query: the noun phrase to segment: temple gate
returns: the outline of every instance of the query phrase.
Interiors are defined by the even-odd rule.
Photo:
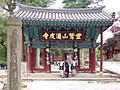
[[[18,11],[14,13],[14,17],[19,17],[22,21],[22,62],[27,61],[28,65],[29,72],[33,72],[34,70],[51,72],[50,49],[53,48],[71,48],[75,49],[74,52],[74,58],[77,62],[77,71],[88,71],[95,72],[95,60],[96,62],[95,55],[95,49],[99,44],[101,45],[100,50],[101,50],[100,67],[100,71],[102,71],[102,61],[103,41],[103,31],[104,31],[112,25],[115,17],[107,13],[103,10],[104,7],[94,8],[90,8],[70,9],[52,9],[44,8],[34,7],[18,4],[19,8],[19,10]],[[80,52],[79,52],[81,48],[85,48],[89,49],[89,68],[85,69],[80,68]],[[43,68],[35,68],[35,59],[36,61],[35,54],[35,53],[38,49],[38,57],[40,54],[40,48],[43,48],[44,53],[43,56],[44,61]],[[101,34],[101,43],[96,43],[99,34]],[[25,52],[25,61],[24,58],[24,44],[26,49]]]

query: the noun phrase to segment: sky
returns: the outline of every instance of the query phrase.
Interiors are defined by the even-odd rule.
[[[107,6],[106,7],[105,9],[109,12],[112,12],[110,13],[115,12],[116,12],[117,15],[118,11],[120,11],[120,0],[104,0],[103,5]]]
[[[120,0],[104,0],[101,4],[106,6],[105,9],[105,10],[109,12],[109,13],[116,12],[120,11]],[[62,4],[62,1],[64,0],[56,0],[54,4],[50,5],[49,9],[50,8],[54,8],[59,9],[57,8],[62,8],[64,4]]]
[[[109,13],[111,14],[111,13],[115,12],[116,13],[116,17],[118,17],[118,13],[120,10],[120,0],[105,0],[101,3],[100,4],[100,5],[104,5],[105,7],[105,9],[104,10]],[[62,3],[63,0],[56,0],[54,4],[52,6],[51,4],[49,8],[54,8],[58,9],[63,7],[65,5],[63,4]],[[106,30],[103,34],[103,43],[105,43],[105,41],[109,38],[113,37],[113,34],[108,30]],[[100,42],[100,35],[97,40],[97,42]]]
[[[118,14],[118,13],[120,10],[120,0],[104,0],[102,4],[103,5],[107,6],[105,7],[105,11],[107,11],[109,13],[115,12],[116,13],[116,17],[120,16]],[[113,37],[113,34],[108,30],[110,29],[106,30],[103,34],[103,43],[105,43],[105,41],[109,38]],[[100,42],[100,35],[97,40],[97,42]]]

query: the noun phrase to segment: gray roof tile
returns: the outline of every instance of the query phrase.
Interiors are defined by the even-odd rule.
[[[111,21],[115,19],[111,17],[113,16],[109,14],[104,11],[103,10],[104,7],[94,8],[85,8],[69,9],[51,9],[47,8],[35,7],[29,6],[18,4],[19,8],[20,9],[16,12],[14,12],[14,16],[17,17],[18,17],[22,19],[37,20],[56,21]]]

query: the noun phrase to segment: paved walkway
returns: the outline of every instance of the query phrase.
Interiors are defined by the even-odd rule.
[[[120,83],[112,82],[99,82],[91,81],[93,82],[89,81],[35,81],[31,82],[27,82],[23,84],[26,84],[29,89],[26,90],[120,90]]]
[[[29,81],[24,85],[28,84],[26,85],[31,89],[29,90],[38,90],[39,86],[39,84],[42,85],[43,83],[43,86],[41,86],[41,90],[49,90],[43,87],[46,85],[48,85],[49,88],[53,90],[71,90],[73,89],[78,90],[82,89],[87,90],[93,90],[97,89],[97,87],[102,89],[98,89],[100,90],[120,90],[120,83],[120,79],[117,74],[113,74],[105,72],[102,76],[101,74],[97,72],[93,74],[88,72],[80,72],[74,77],[73,78],[70,72],[69,78],[61,78],[59,74],[59,73],[32,73],[28,74],[28,78],[27,75],[27,73],[22,74],[22,78],[23,82]],[[103,71],[105,69],[113,71],[117,73],[120,73],[120,68],[119,70],[120,64],[120,62],[113,62],[109,61],[111,62],[103,62],[103,69],[104,67]],[[6,70],[0,70],[0,81],[1,81],[6,82],[7,82],[6,77],[7,79],[7,75]],[[112,84],[108,83],[112,81],[113,82],[115,82],[115,85],[113,85],[114,83],[112,85],[109,89],[107,87],[107,89],[105,88]],[[58,72],[59,72],[58,68],[57,66],[52,68],[53,72],[55,70]],[[107,84],[95,83],[96,82],[103,82],[103,81],[107,82]],[[3,83],[1,82],[0,83],[0,90],[1,90],[2,86],[3,88]],[[38,86],[36,87],[38,88],[34,89],[34,87],[30,87],[35,85],[36,85]],[[69,83],[73,84],[72,85],[69,89]],[[63,86],[66,88],[63,88],[59,89],[61,87]],[[116,81],[119,81],[117,84],[116,85]],[[80,85],[84,86],[82,87],[78,86]],[[57,85],[55,86],[53,88],[53,85]],[[58,84],[57,83],[59,82],[59,87]],[[58,86],[58,89],[55,89],[57,88]],[[98,70],[99,72],[99,67]],[[52,84],[49,84],[50,83]],[[64,85],[63,84],[64,82]],[[91,83],[93,84],[90,84]],[[118,84],[119,83],[119,86]]]
[[[103,64],[103,68],[113,72],[119,74],[120,74],[120,62],[110,61],[104,61]]]
[[[70,74],[68,79],[76,79],[81,78],[79,79],[84,78],[90,79],[91,77],[91,79],[94,78],[113,78],[117,77],[117,75],[108,73],[103,73],[102,77],[101,75],[100,77],[100,73],[94,73],[94,74],[87,72],[89,73],[85,73],[81,72],[83,73],[77,73],[75,77],[72,76],[70,72]],[[65,78],[61,78],[59,74],[60,73],[31,73],[30,75],[29,73],[27,78],[27,75],[27,74],[23,74],[22,77],[22,79],[28,79],[26,78],[31,79],[43,79],[41,78],[46,79],[67,79]]]

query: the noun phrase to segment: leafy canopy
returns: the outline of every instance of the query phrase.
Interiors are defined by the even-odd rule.
[[[6,35],[7,31],[7,26],[6,17],[5,19],[6,15],[0,15],[0,64],[4,64],[2,63],[6,64],[7,56],[7,33]]]
[[[64,9],[65,8],[88,8],[88,7],[92,2],[93,4],[93,0],[64,0],[63,3],[65,3]]]
[[[39,7],[47,7],[48,3],[49,3],[54,0],[0,0],[0,7],[4,9],[5,10],[6,10],[12,14],[14,9],[16,8],[16,3],[21,3],[22,4],[34,6]],[[6,19],[7,21],[6,16],[8,15],[2,14],[0,14],[0,64],[6,64],[7,60],[7,22]]]
[[[16,3],[19,3],[24,4],[29,6],[40,7],[47,7],[49,3],[53,1],[54,0],[0,0],[0,7],[1,7],[5,10],[6,10],[11,13],[13,13],[13,11],[16,7]]]

